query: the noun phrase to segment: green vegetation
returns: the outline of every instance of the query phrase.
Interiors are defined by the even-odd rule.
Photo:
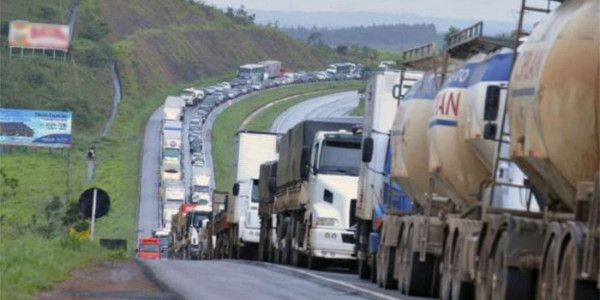
[[[359,102],[358,106],[355,108],[353,110],[350,114],[352,116],[363,116],[364,114],[364,99],[361,99]]]
[[[0,299],[28,299],[34,294],[52,287],[53,282],[67,279],[72,269],[86,266],[110,259],[119,259],[123,257],[123,253],[116,251],[109,251],[94,243],[71,240],[65,237],[53,239],[43,239],[34,235],[28,235],[6,242],[0,243],[0,269],[2,273],[0,277]]]
[[[312,92],[335,91],[339,91],[343,89],[356,89],[360,87],[361,82],[330,82],[326,83],[316,83],[296,86],[266,91],[237,103],[230,107],[217,117],[213,126],[212,135],[212,148],[214,169],[216,186],[217,190],[228,191],[231,185],[231,166],[233,138],[238,128],[244,119],[253,111],[264,104],[280,99],[300,94]]]

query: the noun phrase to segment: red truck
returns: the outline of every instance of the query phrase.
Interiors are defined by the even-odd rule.
[[[143,238],[139,240],[139,245],[137,251],[136,257],[140,259],[161,259],[160,243],[160,239],[152,237],[147,238]]]

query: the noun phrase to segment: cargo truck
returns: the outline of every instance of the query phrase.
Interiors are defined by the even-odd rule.
[[[276,217],[277,246],[281,262],[300,266],[306,264],[312,268],[324,267],[329,260],[341,260],[350,261],[354,260],[353,251],[354,241],[355,211],[361,138],[353,132],[362,122],[361,118],[347,118],[310,119],[297,124],[284,135],[279,143],[280,155],[278,160],[275,198],[273,204],[273,213]]]
[[[151,237],[146,238],[142,238],[139,240],[138,247],[136,250],[136,257],[139,259],[152,259],[156,260],[161,259],[160,240],[157,238]]]
[[[376,247],[369,247],[369,240],[378,241],[381,227],[387,204],[406,206],[411,204],[404,201],[395,201],[387,202],[388,194],[395,188],[398,192],[399,186],[390,185],[389,176],[389,139],[396,110],[403,96],[422,76],[422,72],[386,70],[374,73],[367,84],[364,96],[364,109],[362,139],[363,137],[362,150],[363,155],[359,173],[358,195],[356,210],[357,225],[355,251],[358,262],[358,270],[361,278],[369,277],[371,269],[375,267],[375,251]]]
[[[227,247],[229,257],[238,258],[251,258],[256,255],[260,229],[260,221],[258,217],[258,189],[259,169],[261,164],[267,161],[273,160],[278,158],[276,146],[278,135],[273,133],[246,131],[238,131],[234,138],[232,171],[233,177],[232,197],[226,206],[226,215],[221,217],[217,221],[228,223],[217,225],[221,230],[217,232],[217,243]]]
[[[229,201],[229,195],[227,192],[217,191],[213,191],[212,196],[212,207],[213,205],[212,216],[213,216],[209,225],[210,234],[212,239],[208,240],[212,242],[211,247],[212,251],[209,257],[218,259],[227,258],[231,258],[230,255],[232,251],[229,238],[228,237],[229,222],[227,220],[227,205]]]
[[[171,240],[172,242],[170,254],[171,258],[182,259],[187,259],[190,257],[189,244],[190,244],[189,237],[189,232],[190,222],[187,222],[187,215],[198,205],[194,204],[184,204],[186,203],[180,205],[177,213],[172,215],[171,221]]]
[[[165,101],[163,108],[163,122],[168,120],[183,121],[184,116],[183,111],[185,104],[184,100],[180,97],[174,96],[168,96]]]
[[[162,219],[164,228],[171,228],[171,221],[172,215],[177,213],[181,205],[185,203],[186,196],[185,193],[185,186],[182,180],[178,180],[176,181],[166,181],[162,182],[161,186],[162,208]]]
[[[259,182],[259,208],[258,208],[261,227],[258,254],[259,261],[279,262],[277,243],[276,232],[277,225],[276,222],[277,218],[273,213],[273,205],[277,184],[277,166],[278,162],[276,160],[263,163],[260,167]]]
[[[267,75],[265,76],[269,79],[277,78],[282,76],[282,65],[280,61],[272,60],[268,60],[266,61],[262,61],[257,64],[264,66],[265,72]]]
[[[211,182],[212,178],[210,169],[206,167],[200,167],[194,166],[192,169],[191,203],[196,203],[200,205],[207,206],[210,210],[212,209],[211,198]]]

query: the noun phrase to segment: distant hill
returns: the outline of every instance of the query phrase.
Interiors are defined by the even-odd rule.
[[[413,25],[405,24],[398,24],[394,25],[375,25],[332,29],[324,28],[288,27],[280,28],[283,32],[301,41],[306,41],[312,33],[318,33],[322,34],[322,38],[325,43],[332,46],[344,45],[349,46],[356,45],[369,47],[384,50],[400,50],[432,42],[437,42],[441,38],[433,24],[417,24]]]
[[[324,27],[334,29],[346,27],[365,26],[376,24],[380,25],[384,24],[388,25],[403,24],[415,25],[416,24],[433,24],[439,33],[445,33],[452,26],[460,28],[467,27],[481,20],[475,16],[471,19],[460,19],[433,17],[404,13],[352,12],[313,12],[291,11],[251,10],[251,13],[256,14],[256,21],[261,24],[273,23],[278,22],[281,27],[293,27],[300,26],[309,28],[316,27],[320,28]],[[516,22],[484,21],[484,33],[487,35],[496,35],[510,32],[516,28]],[[526,28],[530,27],[530,23],[526,23]]]

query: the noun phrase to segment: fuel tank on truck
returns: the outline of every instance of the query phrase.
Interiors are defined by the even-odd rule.
[[[600,54],[600,5],[598,0],[570,0],[558,7],[548,21],[538,26],[526,42],[522,46],[512,74],[509,92],[509,114],[511,130],[511,156],[552,204],[562,203],[563,209],[573,210],[576,189],[579,181],[593,181],[595,173],[599,171],[600,159],[600,74],[599,58]]]
[[[429,119],[439,83],[439,77],[432,74],[426,74],[421,80],[417,81],[404,97],[397,109],[391,133],[391,146],[392,151],[390,177],[400,185],[408,196],[421,206],[425,205],[429,174],[428,170],[427,129]]]
[[[486,103],[486,96],[489,86],[506,86],[509,78],[513,55],[511,49],[502,49],[490,54],[478,54],[472,57],[455,72],[445,83],[436,96],[428,124],[429,160],[429,170],[436,181],[436,185],[441,185],[446,195],[460,208],[476,203],[483,183],[490,180],[497,144],[494,140],[498,137],[500,127],[505,96],[503,90],[495,102]],[[484,133],[487,124],[489,129],[496,125],[495,131]]]

